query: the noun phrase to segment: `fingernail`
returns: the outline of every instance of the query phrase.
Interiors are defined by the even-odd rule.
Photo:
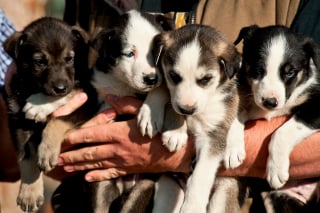
[[[73,172],[74,171],[74,167],[69,165],[68,166],[64,166],[64,170],[67,172]]]
[[[63,158],[59,157],[58,160],[57,164],[58,166],[62,166],[64,163]]]
[[[80,93],[78,98],[80,99],[78,100],[82,100],[82,101],[87,99],[87,95],[84,93]]]
[[[85,179],[87,182],[93,182],[93,177],[91,176],[86,176]]]

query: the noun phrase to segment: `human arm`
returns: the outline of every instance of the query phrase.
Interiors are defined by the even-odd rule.
[[[188,143],[188,146],[176,153],[170,153],[163,149],[159,136],[151,140],[142,137],[139,132],[134,119],[129,121],[116,122],[103,127],[89,129],[84,129],[74,132],[67,137],[66,144],[78,144],[85,140],[90,141],[105,141],[108,137],[109,143],[106,143],[98,149],[92,148],[83,148],[80,153],[76,150],[71,152],[64,152],[61,156],[67,166],[65,168],[74,171],[99,168],[100,167],[108,170],[97,170],[91,171],[88,175],[92,176],[94,180],[100,180],[113,175],[122,175],[127,173],[142,172],[160,172],[167,171],[188,172],[191,165],[191,157],[194,153],[191,139]],[[247,157],[241,166],[233,170],[227,170],[221,169],[219,175],[234,176],[247,176],[265,178],[266,161],[268,153],[268,142],[273,131],[281,125],[288,118],[280,117],[269,121],[261,120],[251,121],[246,124],[245,136]],[[320,136],[319,132],[304,141],[295,148],[291,156],[291,167],[290,172],[291,178],[296,179],[319,176],[320,172],[320,166],[318,162],[320,159],[320,145],[317,141]],[[135,113],[139,107],[139,103],[131,104],[136,100],[128,98],[121,98],[119,99],[109,99],[110,104],[119,111],[125,111]],[[119,149],[127,154],[123,156],[115,154],[112,158],[108,158],[115,153],[114,149]],[[160,161],[157,155],[160,154],[166,156],[170,156],[178,155],[173,158],[164,158]],[[95,160],[87,160],[86,152],[90,152],[90,158]],[[135,150],[138,143],[142,144],[141,149]],[[186,155],[187,160],[181,161],[183,155]],[[126,146],[125,151],[121,150],[121,146]],[[119,144],[110,143],[113,139]],[[151,149],[150,145],[159,147]],[[91,140],[86,139],[90,135]],[[149,155],[156,155],[154,158]],[[108,130],[103,129],[108,126]],[[183,171],[178,169],[183,167]],[[104,160],[103,163],[98,160]],[[105,135],[101,134],[103,131]],[[114,167],[116,164],[118,168]],[[170,162],[171,159],[175,160]]]
[[[235,176],[245,176],[265,178],[266,164],[268,153],[268,146],[272,133],[288,119],[287,117],[279,117],[273,119],[270,121],[262,120],[258,120],[247,122],[245,131],[246,159],[240,167],[232,170],[226,170],[222,169],[220,175]],[[315,133],[301,142],[301,143],[296,146],[290,156],[290,179],[300,179],[316,177],[320,176],[320,145],[319,141],[320,137],[320,133]]]

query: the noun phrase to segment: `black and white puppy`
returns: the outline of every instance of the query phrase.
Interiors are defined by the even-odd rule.
[[[270,119],[277,116],[286,115],[291,115],[290,119],[273,133],[269,146],[269,155],[267,163],[267,179],[271,187],[277,189],[283,186],[289,179],[290,154],[294,147],[305,138],[318,131],[320,127],[320,114],[319,110],[320,104],[320,77],[319,73],[320,63],[320,48],[312,39],[294,33],[284,26],[270,26],[261,28],[254,25],[242,29],[236,42],[237,43],[243,39],[243,57],[242,68],[240,74],[243,108],[239,116],[238,124],[236,124],[241,131],[233,134],[236,135],[233,142],[229,142],[240,144],[239,140],[243,138],[243,124],[248,120],[261,118]],[[242,149],[239,153],[243,153]],[[235,162],[234,166],[238,166]]]
[[[92,48],[90,52],[89,63],[93,65],[93,78],[92,83],[97,90],[100,100],[104,101],[106,94],[112,94],[120,96],[142,96],[146,97],[145,103],[141,108],[138,120],[143,135],[153,136],[157,133],[161,131],[164,114],[164,108],[161,103],[166,103],[168,100],[160,100],[166,97],[161,89],[153,90],[162,84],[162,76],[160,72],[154,65],[154,57],[152,54],[153,37],[164,30],[172,29],[172,25],[168,19],[162,15],[153,15],[146,13],[142,13],[134,9],[119,16],[114,23],[110,23],[109,27],[103,30],[96,35],[92,42]],[[156,100],[150,100],[149,97],[156,97]],[[158,110],[150,111],[154,108]]]
[[[153,136],[161,131],[165,114],[165,105],[169,100],[166,94],[166,88],[162,86],[162,74],[155,65],[152,50],[153,40],[156,35],[165,30],[173,29],[169,19],[161,15],[153,15],[132,10],[120,15],[115,22],[110,24],[108,28],[104,29],[93,38],[90,56],[90,62],[93,66],[93,76],[92,83],[97,90],[100,101],[104,101],[107,94],[111,94],[119,96],[143,96],[145,99],[138,115],[138,125],[143,135]],[[95,198],[101,199],[94,199],[93,203],[94,212],[116,211],[127,212],[144,212],[150,202],[150,189],[147,194],[145,188],[151,188],[153,194],[154,183],[150,185],[150,180],[156,180],[157,175],[153,176],[148,175],[148,179],[143,175],[130,175],[123,178],[119,178],[108,181],[103,181],[95,183]],[[125,201],[123,205],[117,210],[112,209],[113,200],[117,199],[128,192],[130,196]],[[139,177],[136,184],[128,184],[128,180]],[[108,201],[100,202],[103,196],[108,197]],[[103,109],[107,108],[108,103],[104,103]]]
[[[240,68],[241,56],[237,51],[234,45],[227,42],[221,34],[213,28],[207,26],[197,25],[187,25],[176,30],[162,33],[156,37],[155,41],[161,52],[159,63],[164,74],[167,85],[170,92],[172,108],[179,114],[185,117],[188,130],[195,136],[196,156],[196,163],[193,172],[189,178],[187,183],[184,201],[179,212],[239,212],[240,209],[238,197],[242,198],[239,194],[238,182],[234,179],[221,178],[216,179],[217,171],[221,164],[224,158],[228,131],[233,121],[237,116],[239,100],[237,89],[236,73]]]
[[[43,203],[44,198],[42,175],[56,166],[61,144],[66,131],[82,123],[95,113],[97,107],[94,88],[90,86],[90,73],[87,67],[87,61],[88,37],[85,32],[80,29],[71,27],[59,19],[44,17],[29,24],[23,31],[14,33],[4,44],[4,48],[14,60],[16,64],[16,72],[11,81],[6,96],[9,118],[9,125],[18,153],[21,176],[21,183],[17,201],[22,210],[30,212],[36,211]],[[85,105],[71,115],[48,120],[47,118],[55,109],[68,101],[77,91],[85,91],[91,97]]]

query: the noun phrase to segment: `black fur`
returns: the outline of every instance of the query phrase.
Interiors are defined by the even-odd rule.
[[[243,95],[249,97],[252,92],[250,88],[250,82],[253,80],[261,80],[266,74],[266,59],[268,46],[272,38],[282,35],[286,41],[286,46],[284,59],[278,71],[280,77],[286,89],[286,98],[289,98],[296,87],[305,83],[310,79],[314,79],[314,82],[299,95],[306,98],[304,102],[291,106],[290,113],[296,121],[312,129],[320,129],[320,113],[319,109],[320,105],[320,68],[319,64],[320,56],[320,46],[310,38],[292,32],[289,28],[282,26],[269,26],[260,28],[256,25],[252,25],[241,30],[238,37],[235,42],[236,45],[243,40],[243,61],[241,70],[239,73],[240,85]],[[302,212],[310,207],[309,202],[305,205],[285,194],[279,194],[277,190],[270,192],[269,196],[272,202],[275,212]],[[315,73],[312,70],[311,60],[314,64],[315,68]]]
[[[257,80],[261,79],[266,75],[265,60],[265,52],[270,38],[280,35],[285,36],[287,43],[285,57],[279,71],[279,74],[286,88],[286,95],[288,99],[297,86],[301,85],[311,78],[315,78],[315,83],[305,90],[302,95],[305,95],[309,98],[302,104],[292,108],[291,112],[292,112],[297,120],[312,128],[316,129],[320,128],[320,114],[319,110],[320,104],[320,68],[319,64],[320,56],[320,46],[310,38],[294,33],[284,26],[271,26],[260,28],[255,25],[242,29],[236,42],[239,43],[243,38],[243,63],[240,75],[243,84],[248,84],[248,80],[254,79]],[[313,76],[311,69],[310,62],[311,58],[315,65],[317,72]],[[298,81],[296,77],[302,71],[302,77]]]

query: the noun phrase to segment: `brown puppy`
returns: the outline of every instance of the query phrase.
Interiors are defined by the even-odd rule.
[[[90,86],[90,74],[87,68],[87,37],[85,32],[80,29],[73,28],[62,21],[54,18],[45,17],[35,21],[29,25],[21,32],[17,32],[10,37],[4,44],[5,49],[15,61],[17,68],[17,72],[9,85],[10,91],[7,91],[6,98],[9,114],[9,124],[13,139],[17,148],[21,170],[21,182],[20,191],[17,200],[17,204],[25,211],[35,211],[40,207],[43,202],[43,186],[42,173],[49,171],[57,164],[57,159],[60,152],[60,147],[66,131],[82,123],[93,115],[97,106],[96,101],[94,88]],[[47,116],[52,113],[55,109],[65,103],[77,92],[82,90],[88,93],[89,99],[85,105],[69,116],[54,118],[47,121]]]

